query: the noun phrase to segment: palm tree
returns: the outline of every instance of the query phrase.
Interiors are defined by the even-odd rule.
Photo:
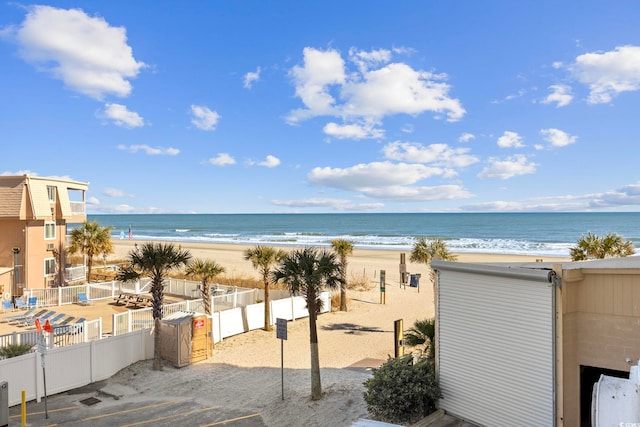
[[[211,296],[209,282],[211,280],[216,276],[224,272],[225,268],[212,260],[195,259],[188,264],[186,270],[186,275],[199,277],[201,281],[201,296],[203,300],[204,308],[206,314],[210,315],[212,314],[211,303]]]
[[[415,243],[410,255],[410,261],[420,263],[426,264],[429,270],[430,275],[433,276],[433,271],[430,266],[431,260],[438,259],[446,261],[457,261],[457,256],[449,252],[447,245],[440,237],[430,241],[425,238],[427,237],[419,237]]]
[[[96,221],[87,221],[79,227],[72,230],[70,235],[71,240],[68,251],[71,255],[79,252],[86,257],[86,261],[88,273],[88,281],[91,281],[91,275],[94,256],[101,255],[107,255],[113,252],[113,246],[111,240],[111,234],[112,226],[102,227]]]
[[[447,245],[440,237],[430,241],[425,238],[427,237],[419,237],[414,245],[409,259],[413,262],[428,264],[434,259],[438,259],[446,261],[457,261],[457,256],[449,252]]]
[[[188,264],[191,258],[191,253],[187,250],[178,249],[172,244],[146,242],[128,254],[128,265],[117,274],[117,280],[126,281],[133,281],[138,279],[144,274],[151,276],[151,291],[153,299],[154,339],[154,355],[153,370],[162,370],[160,339],[160,331],[162,315],[163,297],[164,299],[163,286],[164,280],[169,271],[180,268]]]
[[[342,281],[340,289],[340,311],[347,311],[346,295],[347,277],[347,256],[353,253],[353,244],[349,241],[345,239],[335,239],[331,241],[331,245],[333,249],[337,254],[340,258],[341,265],[342,269]]]
[[[573,261],[593,259],[601,259],[615,257],[625,257],[635,254],[635,249],[633,244],[630,240],[625,240],[620,236],[615,233],[610,233],[603,237],[598,236],[589,232],[586,236],[582,236],[578,241],[575,247],[570,247],[570,255]]]
[[[306,248],[293,251],[283,259],[280,266],[272,274],[274,282],[283,281],[294,294],[300,293],[304,295],[309,315],[309,324],[311,367],[311,400],[319,400],[322,394],[320,374],[318,338],[316,324],[317,316],[322,308],[322,301],[318,298],[323,288],[336,289],[342,282],[341,264],[336,260],[336,255],[326,250],[319,251],[315,248]]]
[[[253,267],[261,272],[264,288],[264,331],[271,331],[272,327],[270,321],[270,297],[269,290],[271,268],[282,260],[286,255],[285,251],[268,246],[259,246],[245,250],[244,255],[244,259],[252,262]]]
[[[417,320],[414,322],[414,326],[407,331],[404,335],[405,342],[408,346],[415,347],[422,346],[422,352],[427,354],[428,359],[435,359],[435,353],[434,341],[435,337],[435,321],[432,317],[431,319]]]

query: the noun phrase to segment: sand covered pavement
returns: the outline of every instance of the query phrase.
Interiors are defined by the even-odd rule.
[[[379,289],[366,292],[349,292],[349,312],[332,312],[319,315],[318,327],[323,398],[318,401],[310,401],[310,361],[308,320],[301,319],[288,323],[288,339],[284,343],[284,400],[282,400],[281,365],[281,344],[275,333],[258,330],[227,338],[215,345],[213,359],[178,369],[165,363],[164,371],[151,371],[151,361],[140,362],[125,369],[109,379],[108,383],[128,387],[143,395],[166,398],[195,397],[204,405],[259,412],[267,426],[350,426],[354,420],[368,416],[363,396],[363,382],[371,376],[370,368],[378,366],[394,353],[393,339],[394,321],[402,318],[406,328],[411,326],[415,320],[433,316],[433,296],[430,287],[401,289],[397,286],[386,287],[386,304],[379,304]]]

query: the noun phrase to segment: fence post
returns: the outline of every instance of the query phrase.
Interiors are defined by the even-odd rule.
[[[233,302],[233,308],[236,308],[237,306],[237,287],[234,287]]]

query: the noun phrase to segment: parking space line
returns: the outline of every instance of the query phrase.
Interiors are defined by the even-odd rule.
[[[186,399],[180,399],[176,400],[140,407],[110,413],[96,416],[82,419],[81,421],[86,421],[98,419],[127,413],[135,411],[143,410],[171,404],[185,401]]]
[[[182,413],[175,414],[161,417],[143,421],[138,422],[130,424],[122,425],[119,427],[128,427],[141,425],[160,421],[178,417],[186,416],[197,413],[217,409],[214,407],[206,407],[208,408],[203,408]]]
[[[224,424],[235,421],[252,418],[255,417],[260,416],[259,412],[254,414],[252,414],[244,416],[231,419],[224,420],[213,423],[200,426],[201,427],[210,427]]]

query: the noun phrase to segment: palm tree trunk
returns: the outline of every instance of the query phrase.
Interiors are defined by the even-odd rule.
[[[320,400],[322,394],[319,357],[319,351],[317,331],[316,325],[317,311],[315,305],[315,296],[313,302],[308,300],[307,305],[309,313],[310,343],[311,369],[311,400]]]
[[[202,296],[204,307],[205,312],[208,316],[212,314],[211,309],[211,297],[210,288],[209,284],[203,281],[202,286]]]
[[[268,277],[264,277],[264,331],[271,331],[272,327],[270,323],[270,289],[268,279]]]
[[[342,283],[340,291],[340,311],[348,311],[346,301],[346,285]]]
[[[152,369],[155,371],[162,370],[161,347],[161,337],[160,333],[161,319],[156,318],[154,322],[154,359]]]

